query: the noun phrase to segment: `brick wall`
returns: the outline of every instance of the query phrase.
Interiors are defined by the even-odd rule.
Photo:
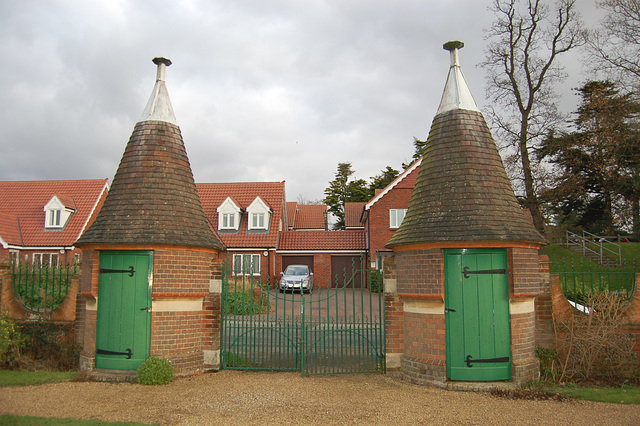
[[[407,293],[410,294],[423,294],[443,297],[444,290],[443,253],[441,248],[430,248],[428,249],[421,249],[401,251],[395,253],[395,260],[397,268],[397,290],[399,294]]]
[[[528,313],[514,314],[510,314],[512,372],[515,382],[519,383],[523,383],[529,380],[535,380],[539,379],[539,361],[535,354],[536,341],[535,330],[535,312],[526,312]]]
[[[181,375],[204,370],[204,351],[212,349],[213,340],[213,309],[220,306],[220,295],[210,295],[211,276],[220,274],[214,266],[218,266],[220,262],[212,263],[213,254],[205,251],[193,251],[180,249],[154,250],[154,278],[152,294],[154,305],[164,302],[187,302],[186,307],[170,311],[157,312],[152,310],[151,335],[151,354],[169,359],[173,363],[175,374]],[[199,308],[192,308],[194,300]],[[217,327],[219,339],[219,320]]]
[[[397,228],[390,228],[390,222],[389,209],[407,209],[409,204],[413,187],[406,187],[398,185],[392,189],[379,200],[370,207],[368,217],[369,225],[370,251],[375,260],[375,253],[379,250],[385,249],[385,245],[393,235]],[[412,173],[417,174],[418,169]]]
[[[546,348],[552,348],[554,344],[553,314],[552,316],[553,307],[550,289],[549,278],[549,266],[550,262],[547,255],[540,255],[540,293],[535,300],[536,328],[536,345]]]
[[[512,290],[511,294],[516,297],[523,295],[537,295],[540,291],[540,276],[539,255],[537,249],[515,247],[508,250],[509,281],[512,283]]]
[[[208,293],[210,276],[211,253],[198,251],[178,250],[156,250],[154,253],[154,271],[153,294],[162,293],[170,293],[176,296]]]
[[[444,315],[404,312],[404,354],[409,357],[419,359],[425,359],[444,364],[446,360],[445,319]]]

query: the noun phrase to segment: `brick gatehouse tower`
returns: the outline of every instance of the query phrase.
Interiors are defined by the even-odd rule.
[[[539,250],[545,243],[518,203],[489,129],[470,92],[458,62],[458,49],[463,47],[463,42],[448,42],[443,47],[450,51],[451,65],[441,102],[431,127],[422,162],[406,216],[400,227],[387,244],[394,256],[387,261],[385,288],[387,295],[387,366],[400,370],[403,376],[415,382],[442,385],[456,381],[497,381],[510,380],[518,383],[539,377],[539,364],[535,354],[535,322],[534,299],[540,293]]]
[[[220,293],[219,265],[220,255],[225,249],[205,218],[179,127],[176,122],[164,80],[166,67],[172,63],[166,58],[155,58],[157,77],[150,99],[127,144],[109,192],[96,220],[74,245],[83,249],[81,288],[78,306],[79,336],[82,346],[80,368],[86,371],[135,370],[150,354],[170,359],[178,376],[219,366],[219,327],[214,326],[214,317],[219,315]]]

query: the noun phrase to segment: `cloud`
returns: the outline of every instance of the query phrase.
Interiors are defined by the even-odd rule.
[[[461,39],[467,44],[461,55],[463,69],[478,103],[483,106],[484,73],[475,66],[484,56],[483,30],[492,18],[484,3],[471,0],[337,1],[146,1],[80,1],[52,2],[44,0],[0,3],[0,52],[5,64],[0,85],[0,145],[0,180],[110,178],[114,175],[127,141],[152,89],[155,70],[151,58],[164,55],[175,63],[167,70],[167,85],[197,182],[285,180],[288,198],[321,199],[325,187],[334,175],[338,162],[351,161],[358,178],[368,179],[389,165],[397,169],[413,155],[413,137],[426,138],[444,86],[449,60],[441,45],[450,39]]]

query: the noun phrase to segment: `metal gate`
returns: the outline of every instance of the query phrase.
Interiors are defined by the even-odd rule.
[[[384,296],[377,271],[358,270],[354,267],[350,277],[341,277],[342,287],[332,289],[328,282],[321,288],[317,282],[311,292],[279,292],[278,283],[262,283],[250,275],[224,268],[222,299],[221,364],[223,368],[234,369],[301,371],[302,375],[368,372],[385,372]],[[361,283],[352,283],[358,276]]]

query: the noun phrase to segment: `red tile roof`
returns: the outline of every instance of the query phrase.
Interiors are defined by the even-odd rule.
[[[354,230],[347,231],[311,231],[301,232],[293,231],[281,232],[278,250],[313,250],[342,251],[346,250],[353,251],[362,251],[366,250],[366,231]]]
[[[288,229],[292,229],[294,226],[296,217],[297,209],[297,202],[286,202],[287,216],[288,222],[287,227],[288,225]]]
[[[0,243],[5,243],[11,245],[23,246],[22,238],[19,227],[19,221],[17,216],[13,214],[0,213]]]
[[[345,224],[346,228],[362,228],[365,226],[361,221],[363,210],[366,203],[364,202],[349,202],[345,204]]]
[[[284,182],[197,183],[196,186],[206,217],[217,231],[219,237],[227,248],[276,248],[279,231],[286,229],[285,196],[285,186]],[[246,209],[254,200],[258,196],[273,210],[269,229],[265,231],[247,231],[247,222],[246,213],[242,216],[238,231],[232,231],[218,230],[218,216],[217,209],[227,197],[231,197],[240,209]]]
[[[297,209],[296,218],[294,224],[294,229],[299,230],[326,230],[326,225],[327,206],[323,204],[315,205],[304,205],[298,204]]]
[[[107,178],[102,180],[62,180],[40,181],[6,181],[0,182],[0,211],[4,217],[0,226],[0,236],[6,243],[8,238],[16,242],[16,232],[21,232],[23,247],[71,247],[86,227],[88,222],[102,197],[106,195],[108,188]],[[64,229],[57,230],[45,229],[45,214],[44,207],[55,195],[66,206],[75,210]],[[16,218],[19,222],[19,231],[11,224],[12,220],[7,221],[7,215]]]

